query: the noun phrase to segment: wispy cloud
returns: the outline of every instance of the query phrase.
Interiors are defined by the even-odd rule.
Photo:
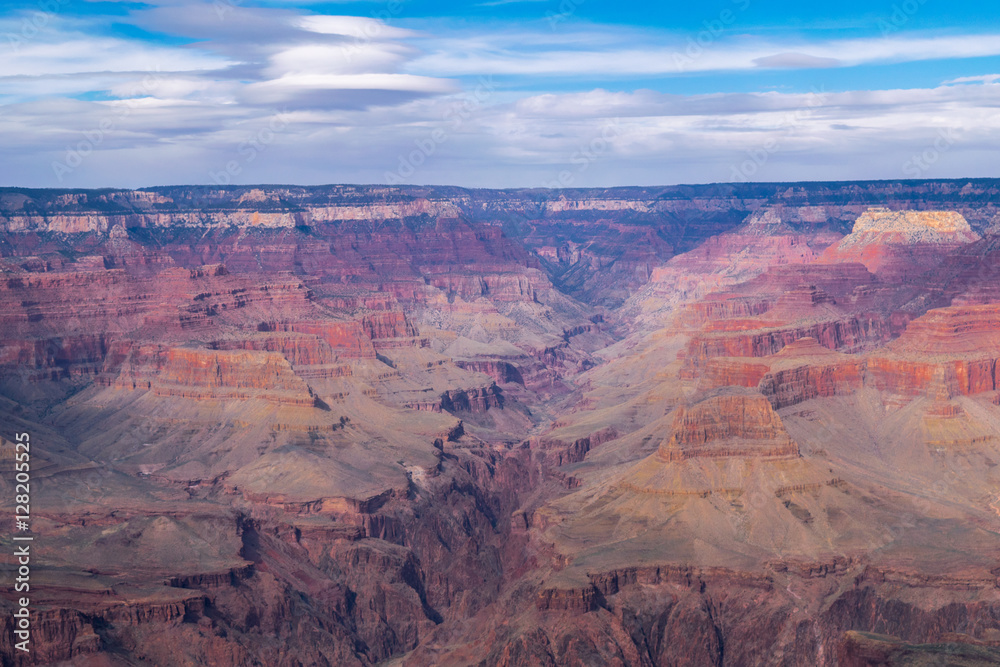
[[[131,38],[107,31],[107,16],[51,15],[45,29],[4,52],[0,81],[0,138],[7,158],[0,162],[0,182],[36,185],[87,186],[206,182],[210,170],[240,157],[239,147],[270,128],[279,113],[282,131],[269,141],[266,158],[241,161],[233,182],[378,182],[428,136],[439,136],[433,155],[411,176],[412,182],[535,187],[546,184],[608,126],[617,128],[596,159],[573,177],[574,186],[729,180],[730,166],[761,146],[780,138],[781,151],[754,173],[757,179],[899,177],[899,166],[946,127],[965,127],[927,175],[996,174],[995,152],[1000,146],[1000,74],[971,75],[909,89],[869,85],[830,92],[730,92],[722,88],[710,94],[682,95],[636,89],[628,82],[638,76],[669,81],[726,73],[749,78],[798,70],[817,73],[852,67],[1000,55],[1000,37],[992,34],[938,35],[902,31],[887,37],[816,38],[769,31],[764,38],[727,29],[683,65],[675,57],[692,37],[679,31],[573,22],[551,31],[540,17],[536,23],[407,22],[370,16],[340,16],[312,13],[298,2],[226,3],[222,17],[213,3],[190,0],[123,3],[116,19],[166,38]],[[497,90],[456,125],[453,113],[480,74],[500,79]],[[84,166],[56,175],[52,164],[63,163],[83,146],[89,151]],[[0,33],[18,29],[21,16],[0,18]]]
[[[778,137],[783,149],[754,176],[760,180],[902,177],[898,167],[916,151],[935,140],[940,127],[968,128],[930,175],[996,174],[994,152],[1000,148],[1000,119],[995,112],[1000,96],[993,86],[957,84],[933,89],[868,91],[816,94],[769,93],[681,96],[642,91],[627,93],[597,90],[584,93],[539,95],[482,107],[453,132],[448,113],[459,99],[449,94],[376,107],[306,108],[288,112],[287,128],[269,150],[268,158],[247,166],[236,182],[381,182],[398,160],[436,127],[450,132],[433,157],[411,180],[483,186],[541,186],[561,169],[572,167],[574,155],[612,121],[620,130],[597,162],[575,178],[575,185],[654,183],[731,180],[730,165]],[[71,185],[140,185],[165,179],[175,182],[204,182],[206,165],[225,164],[245,139],[267,123],[268,111],[242,105],[208,106],[168,99],[151,100],[133,109],[86,165],[66,180]],[[110,115],[118,113],[114,102],[54,101],[10,106],[0,121],[0,136],[10,156],[0,173],[6,181],[24,175],[24,164],[31,164],[36,178],[45,179],[45,168]],[[811,110],[789,130],[789,121],[801,108]]]
[[[842,65],[842,61],[835,58],[820,57],[808,54],[796,52],[786,52],[754,59],[753,63],[758,67],[769,68],[808,69],[818,68],[837,67]]]
[[[744,35],[720,39],[700,51],[696,58],[684,57],[687,43],[679,36],[652,36],[629,29],[620,31],[617,39],[606,31],[588,29],[570,35],[563,33],[547,44],[545,33],[503,33],[485,37],[430,39],[425,46],[431,53],[416,60],[412,66],[417,70],[454,76],[490,72],[497,74],[528,76],[616,76],[689,74],[693,72],[727,72],[765,68],[806,69],[983,57],[1000,55],[1000,34],[953,36],[906,36],[811,41],[770,41]]]
[[[987,75],[960,77],[943,82],[946,84],[959,84],[974,83],[991,84],[1000,82],[1000,74],[991,74]]]
[[[476,3],[476,6],[481,7],[495,7],[507,5],[546,2],[550,0],[490,0],[485,2]]]

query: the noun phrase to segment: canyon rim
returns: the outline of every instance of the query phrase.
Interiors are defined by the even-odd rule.
[[[1000,272],[997,227],[1000,182],[960,181],[752,184],[564,191],[338,186],[184,187],[93,191],[1,190],[0,383],[6,499],[14,497],[16,434],[31,435],[31,654],[17,650],[17,598],[4,598],[3,664],[134,665],[985,665],[1000,661]]]

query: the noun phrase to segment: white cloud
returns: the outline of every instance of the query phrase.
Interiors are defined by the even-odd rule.
[[[111,38],[92,37],[54,33],[32,40],[4,55],[1,77],[83,74],[113,72],[158,71],[203,71],[216,70],[236,64],[233,60],[193,50],[170,48]]]
[[[953,84],[976,83],[991,84],[1000,82],[1000,74],[992,74],[988,75],[961,77],[943,82],[945,84]]]
[[[407,181],[414,183],[454,183],[477,186],[544,186],[568,172],[574,185],[641,184],[733,180],[735,168],[763,155],[767,157],[752,173],[753,180],[903,178],[906,160],[933,149],[943,130],[956,137],[925,176],[1000,175],[991,156],[1000,146],[1000,93],[991,86],[959,85],[929,89],[837,92],[830,94],[740,94],[681,96],[644,91],[629,93],[596,90],[585,93],[535,95],[509,103],[487,99],[481,105],[467,92],[366,109],[317,107],[287,113],[281,132],[252,163],[241,163],[235,182],[381,182],[432,136],[444,136]],[[151,99],[138,103],[57,102],[10,107],[0,123],[0,136],[11,157],[0,169],[0,177],[7,181],[33,174],[53,185],[50,162],[61,159],[105,118],[118,118],[102,146],[61,184],[77,186],[140,185],[158,182],[206,183],[209,172],[241,158],[239,147],[268,129],[273,112],[245,105],[209,106],[176,100]],[[580,172],[581,156],[597,145],[600,155]],[[52,134],[49,123],[64,128]],[[171,162],[156,163],[156,154]]]
[[[414,49],[398,44],[382,44],[363,43],[343,45],[317,45],[290,46],[271,56],[264,71],[267,76],[279,76],[287,74],[332,74],[394,72],[414,53]]]
[[[365,40],[386,40],[401,39],[417,36],[419,33],[389,25],[380,20],[366,17],[317,15],[303,17],[296,23],[305,30],[318,33],[347,36]]]
[[[765,68],[780,68],[797,69],[816,68],[837,67],[842,65],[841,61],[835,58],[820,57],[798,52],[787,52],[754,59],[754,65]]]
[[[479,2],[474,6],[483,7],[488,7],[501,6],[513,4],[520,4],[540,2],[545,2],[549,0],[489,0],[484,2]]]
[[[955,135],[926,176],[999,175],[994,155],[1000,146],[999,75],[965,76],[933,89],[691,95],[595,88],[573,93],[525,93],[513,88],[463,91],[455,77],[492,73],[537,86],[548,76],[620,78],[776,68],[836,67],[937,58],[962,58],[1000,53],[1000,39],[987,34],[962,37],[903,35],[885,39],[787,40],[726,36],[692,53],[685,37],[607,26],[545,32],[508,27],[477,34],[417,32],[370,18],[316,15],[233,4],[221,19],[211,4],[177,0],[134,12],[131,20],[141,27],[201,40],[178,45],[108,37],[75,21],[59,21],[6,57],[0,77],[0,138],[7,159],[0,161],[0,182],[52,186],[140,186],[158,183],[205,183],[228,164],[238,164],[232,182],[382,182],[416,151],[425,153],[407,182],[497,186],[542,186],[568,173],[574,186],[732,180],[735,168],[766,154],[751,176],[756,180],[903,178],[905,161],[935,145],[942,130]],[[53,165],[90,146],[81,164],[57,180]],[[270,138],[251,158],[244,148],[264,135]]]
[[[430,52],[413,63],[414,70],[429,74],[448,76],[476,74],[554,76],[596,76],[672,75],[699,72],[751,70],[761,67],[808,68],[925,61],[936,59],[970,58],[1000,55],[1000,35],[989,34],[957,36],[903,36],[884,38],[821,40],[811,42],[793,41],[769,41],[746,36],[723,37],[700,44],[680,36],[640,34],[636,30],[565,31],[554,38],[544,33],[500,33],[486,37],[429,39],[426,46]]]
[[[241,92],[243,101],[258,105],[271,105],[277,107],[322,108],[364,108],[370,104],[397,104],[414,96],[441,94],[455,92],[456,88],[453,83],[440,79],[406,74],[384,73],[344,74],[302,73],[288,75],[244,86]]]

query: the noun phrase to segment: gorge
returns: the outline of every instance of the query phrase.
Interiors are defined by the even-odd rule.
[[[453,187],[316,186],[160,187],[134,191],[0,189],[0,394],[4,507],[12,513],[15,433],[32,434],[34,652],[28,658],[14,649],[13,600],[5,598],[0,654],[3,665],[640,665],[990,665],[1000,657],[1000,180],[750,184],[565,190],[470,190]],[[13,569],[11,537],[4,534],[5,568]]]

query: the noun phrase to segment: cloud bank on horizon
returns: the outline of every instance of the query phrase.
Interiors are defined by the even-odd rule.
[[[982,2],[915,0],[848,0],[824,7],[759,0],[722,0],[683,7],[595,0],[490,0],[475,5],[417,0],[328,1],[308,0],[32,0],[0,8],[0,139],[5,147],[0,185],[43,187],[136,187],[171,184],[326,183],[449,184],[477,187],[574,187],[736,181],[837,180],[1000,176],[1000,15]]]

